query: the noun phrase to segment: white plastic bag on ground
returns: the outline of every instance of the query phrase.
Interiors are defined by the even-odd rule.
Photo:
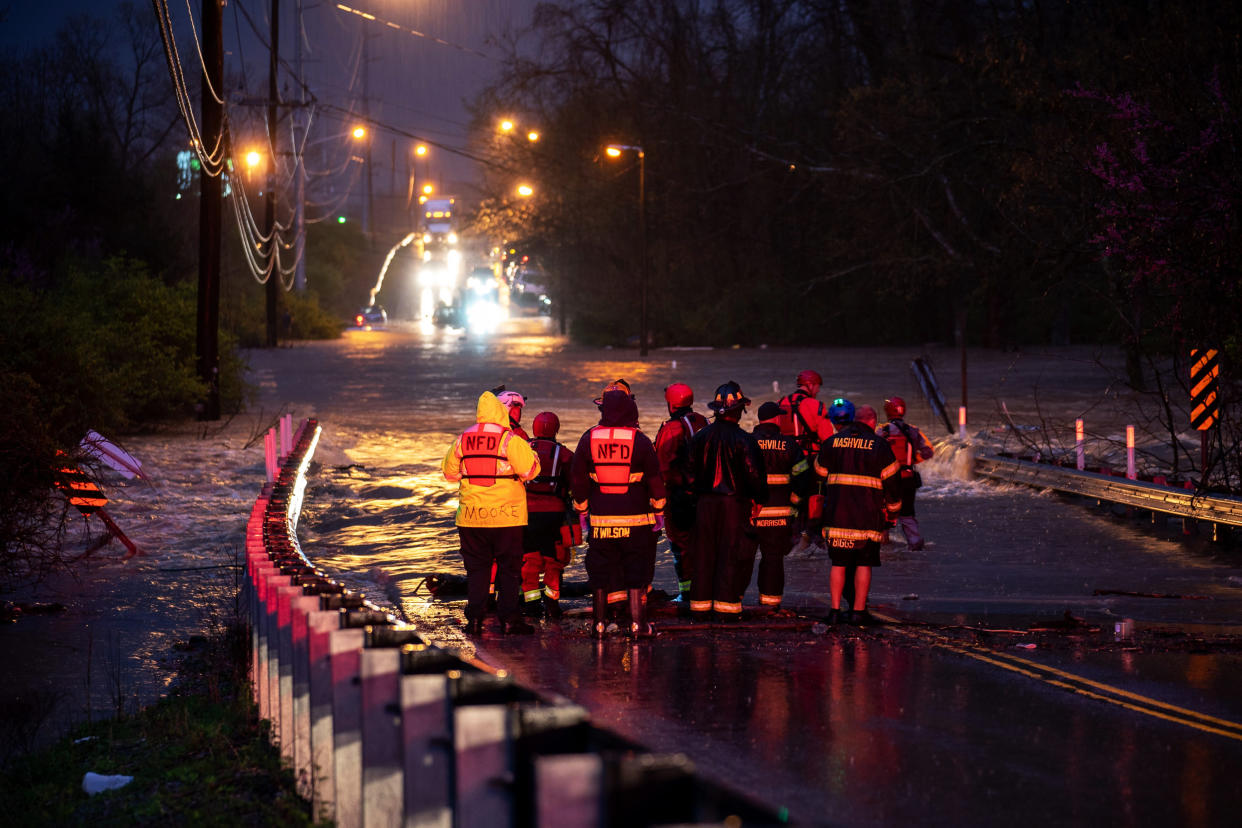
[[[118,789],[132,782],[133,777],[125,775],[102,775],[91,772],[87,772],[84,777],[82,787],[87,794],[91,795],[110,790]]]

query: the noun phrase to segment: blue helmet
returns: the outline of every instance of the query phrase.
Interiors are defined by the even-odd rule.
[[[837,425],[845,424],[854,420],[855,416],[855,407],[853,403],[846,399],[842,398],[835,398],[828,410],[828,416],[831,422]]]

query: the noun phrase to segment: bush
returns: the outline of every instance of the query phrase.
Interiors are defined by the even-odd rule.
[[[60,562],[59,541],[68,514],[64,499],[54,494],[52,471],[59,462],[57,451],[72,455],[88,429],[114,435],[192,416],[205,391],[196,374],[196,303],[194,287],[187,284],[167,285],[150,274],[143,262],[113,257],[100,263],[75,262],[52,287],[40,292],[0,272],[0,397],[7,407],[0,431],[0,588],[15,580],[31,577]],[[224,410],[238,410],[250,391],[244,380],[245,367],[232,340],[225,335],[220,342],[221,405]]]

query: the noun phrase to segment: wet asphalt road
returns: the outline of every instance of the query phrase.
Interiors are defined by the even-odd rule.
[[[319,417],[326,429],[299,534],[308,554],[360,589],[383,596],[437,640],[514,672],[525,684],[578,701],[602,724],[659,750],[687,753],[702,772],[787,813],[793,823],[812,825],[1217,825],[1234,823],[1242,799],[1242,701],[1239,697],[1242,558],[1207,542],[1042,494],[965,480],[948,447],[930,470],[919,503],[928,549],[890,545],[875,576],[872,605],[898,623],[878,629],[816,631],[806,619],[797,629],[688,629],[666,610],[659,638],[635,646],[617,634],[597,645],[579,618],[544,625],[536,637],[466,641],[458,632],[462,601],[427,600],[419,586],[428,571],[461,572],[452,524],[453,492],[438,476],[438,460],[455,433],[471,422],[477,393],[503,381],[531,397],[528,411],[557,410],[566,444],[595,421],[590,401],[604,382],[623,375],[635,383],[644,429],[653,434],[663,414],[660,392],[673,379],[690,381],[702,404],[716,384],[735,378],[757,403],[790,391],[796,370],[813,366],[826,377],[823,399],[842,394],[876,406],[894,392],[912,401],[910,420],[934,430],[906,368],[914,352],[897,349],[657,351],[645,362],[632,353],[569,348],[534,321],[493,338],[401,327],[253,355],[266,406]],[[1117,396],[1096,353],[1066,350],[1041,354],[971,354],[972,388],[982,413],[1002,400],[1021,423],[1024,410],[1068,421],[1090,406],[1096,421],[1135,402]],[[826,610],[827,563],[822,557],[790,558],[786,603],[811,620]],[[662,553],[655,586],[673,591],[671,565]],[[989,414],[972,414],[976,441],[988,440]],[[1117,640],[1114,625],[1132,618],[1134,636]],[[955,365],[954,354],[932,351],[939,364]]]

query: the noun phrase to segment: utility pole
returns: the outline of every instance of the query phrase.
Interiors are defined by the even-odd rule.
[[[266,284],[266,343],[268,347],[276,347],[278,343],[277,326],[280,282],[278,242],[275,231],[276,186],[278,97],[277,78],[279,51],[279,0],[271,0],[271,41],[269,53],[269,93],[267,119],[269,146],[271,162],[268,166],[269,176],[267,184],[265,215],[265,232],[269,237],[269,254],[272,263]]]
[[[362,28],[362,71],[363,93],[362,104],[363,114],[367,124],[365,155],[366,176],[365,181],[365,200],[363,217],[363,233],[370,242],[373,237],[373,216],[372,161],[373,130],[370,118],[369,73],[369,40],[368,27],[364,24]]]
[[[200,204],[199,273],[196,320],[196,367],[198,376],[206,385],[206,396],[198,415],[201,420],[212,421],[220,419],[218,338],[222,201],[222,170],[213,175],[204,163],[200,169]],[[205,153],[224,152],[224,140],[213,146],[214,139],[221,134],[223,127],[223,104],[215,99],[212,90],[222,90],[223,68],[222,9],[221,0],[201,0],[201,22],[204,69],[201,96],[201,137],[204,143],[200,149]]]
[[[295,26],[294,30],[295,62],[300,106],[295,110],[297,114],[292,120],[295,138],[303,141],[302,147],[294,155],[295,171],[294,181],[295,187],[294,223],[295,227],[295,275],[294,288],[300,293],[306,291],[305,228],[305,214],[304,209],[306,170],[304,162],[305,137],[302,131],[306,99],[306,91],[304,79],[302,41],[303,0],[295,0]]]

